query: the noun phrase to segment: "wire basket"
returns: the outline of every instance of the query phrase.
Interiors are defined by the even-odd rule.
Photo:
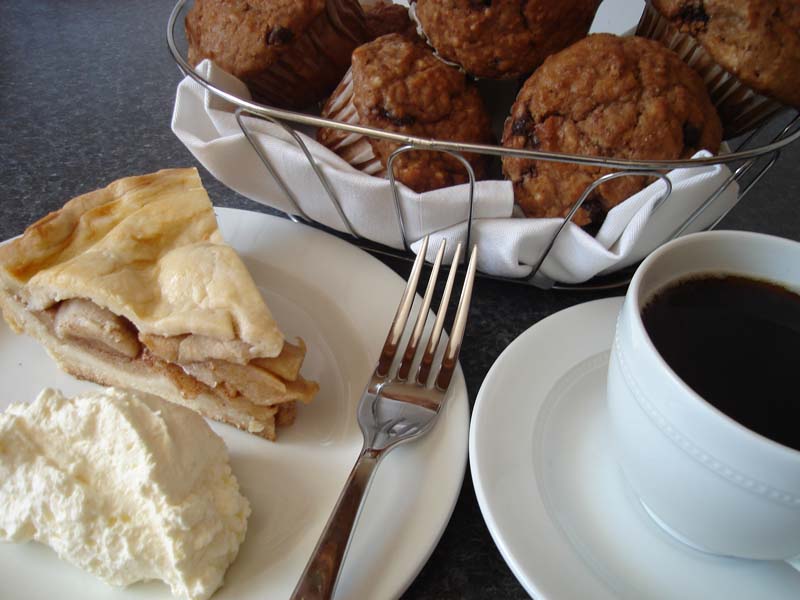
[[[254,138],[242,116],[247,114],[272,122],[285,130],[304,154],[347,231],[345,235],[354,243],[370,252],[405,259],[413,258],[401,208],[399,188],[394,176],[393,163],[402,153],[414,150],[442,152],[451,155],[462,164],[469,177],[468,196],[469,208],[465,244],[470,248],[472,232],[475,189],[475,173],[463,153],[481,154],[500,157],[512,156],[535,160],[605,168],[613,171],[598,178],[585,189],[549,240],[528,277],[516,279],[482,275],[548,289],[607,289],[627,284],[633,272],[631,267],[578,284],[565,284],[554,281],[542,272],[541,268],[567,224],[596,188],[609,180],[630,176],[646,176],[663,182],[663,188],[654,205],[653,213],[669,199],[673,187],[664,172],[676,169],[690,169],[721,165],[727,165],[732,173],[665,239],[660,243],[665,243],[684,234],[723,194],[734,183],[738,184],[738,198],[742,199],[776,162],[782,149],[800,138],[800,114],[796,111],[788,111],[733,143],[731,152],[707,158],[655,161],[582,156],[533,150],[517,150],[495,145],[462,143],[403,135],[379,129],[335,121],[314,115],[280,109],[238,97],[218,87],[194,70],[176,43],[175,28],[188,0],[178,0],[170,15],[167,30],[168,47],[182,74],[188,76],[218,97],[234,105],[237,124],[259,158],[269,176],[273,178],[293,209],[285,216],[294,221],[324,227],[313,221],[301,208],[289,182],[277,171]],[[335,191],[312,153],[296,130],[295,126],[325,127],[393,142],[400,146],[389,156],[387,171],[405,252],[365,239],[357,234],[344,211]],[[729,208],[716,218],[707,229],[714,229],[729,212]],[[777,134],[769,132],[781,118]]]

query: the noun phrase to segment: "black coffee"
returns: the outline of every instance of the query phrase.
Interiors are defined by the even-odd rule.
[[[643,309],[642,316],[645,327],[656,348],[678,376],[702,397],[720,410],[751,430],[789,447],[800,450],[800,295],[772,283],[736,276],[714,276],[710,275],[683,280],[657,294]]]

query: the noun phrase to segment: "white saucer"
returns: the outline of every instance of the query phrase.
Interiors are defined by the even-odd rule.
[[[590,302],[560,312],[532,326],[506,349],[491,368],[479,392],[473,412],[469,444],[470,463],[475,490],[484,517],[497,546],[519,581],[536,600],[605,599],[775,599],[800,599],[800,574],[786,563],[750,561],[716,557],[693,550],[671,537],[652,521],[626,483],[612,453],[606,414],[605,381],[608,355],[621,297]]]

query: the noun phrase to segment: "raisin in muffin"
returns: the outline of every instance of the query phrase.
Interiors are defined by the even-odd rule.
[[[800,2],[796,0],[652,0],[646,7],[636,34],[658,40],[674,50],[701,74],[723,121],[726,137],[732,137],[753,128],[780,110],[785,105],[800,109]]]
[[[524,84],[505,124],[502,144],[506,147],[615,158],[669,160],[689,157],[702,148],[716,153],[721,142],[721,124],[700,77],[676,55],[656,42],[642,38],[593,35],[550,57]],[[537,161],[513,157],[503,157],[503,172],[513,183],[516,201],[527,217],[563,217],[591,183],[611,170],[601,168],[578,166],[566,163]],[[599,224],[608,210],[643,188],[649,182],[647,177],[621,177],[600,185],[572,220],[579,225]]]
[[[528,75],[549,55],[586,36],[601,0],[413,0],[416,17],[430,44],[444,60],[459,64],[470,74],[479,78],[510,79]]]
[[[209,59],[244,82],[256,100],[272,105],[288,108],[302,108],[322,99],[333,89],[349,66],[352,50],[369,38],[363,12],[357,0],[196,0],[185,20],[189,48],[188,59],[194,65],[205,59]]]
[[[401,134],[452,141],[491,144],[493,140],[489,117],[477,90],[460,71],[439,61],[424,43],[398,34],[389,34],[360,47],[353,53],[352,66],[323,109],[323,117],[354,124],[359,124]],[[468,175],[459,161],[442,152],[415,151],[400,154],[393,164],[395,178],[414,190],[422,192],[468,182]],[[386,177],[388,158],[400,145],[386,140],[351,134],[331,128],[320,128],[317,139],[356,167],[370,174]],[[482,155],[464,154],[479,180],[486,177],[488,159]]]

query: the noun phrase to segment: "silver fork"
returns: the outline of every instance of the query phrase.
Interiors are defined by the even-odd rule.
[[[420,359],[415,362],[445,250],[445,241],[438,249],[419,312],[398,366],[392,369],[406,327],[428,247],[427,236],[418,255],[374,371],[362,395],[357,411],[358,422],[364,439],[361,451],[313,553],[291,597],[295,600],[327,599],[332,597],[357,518],[375,469],[382,457],[399,444],[417,438],[430,430],[441,409],[456,365],[465,328],[477,264],[477,247],[473,247],[449,340],[434,379],[432,372],[448,306],[462,252],[462,245],[458,243],[433,327]],[[417,369],[412,381],[408,379],[414,365]]]

